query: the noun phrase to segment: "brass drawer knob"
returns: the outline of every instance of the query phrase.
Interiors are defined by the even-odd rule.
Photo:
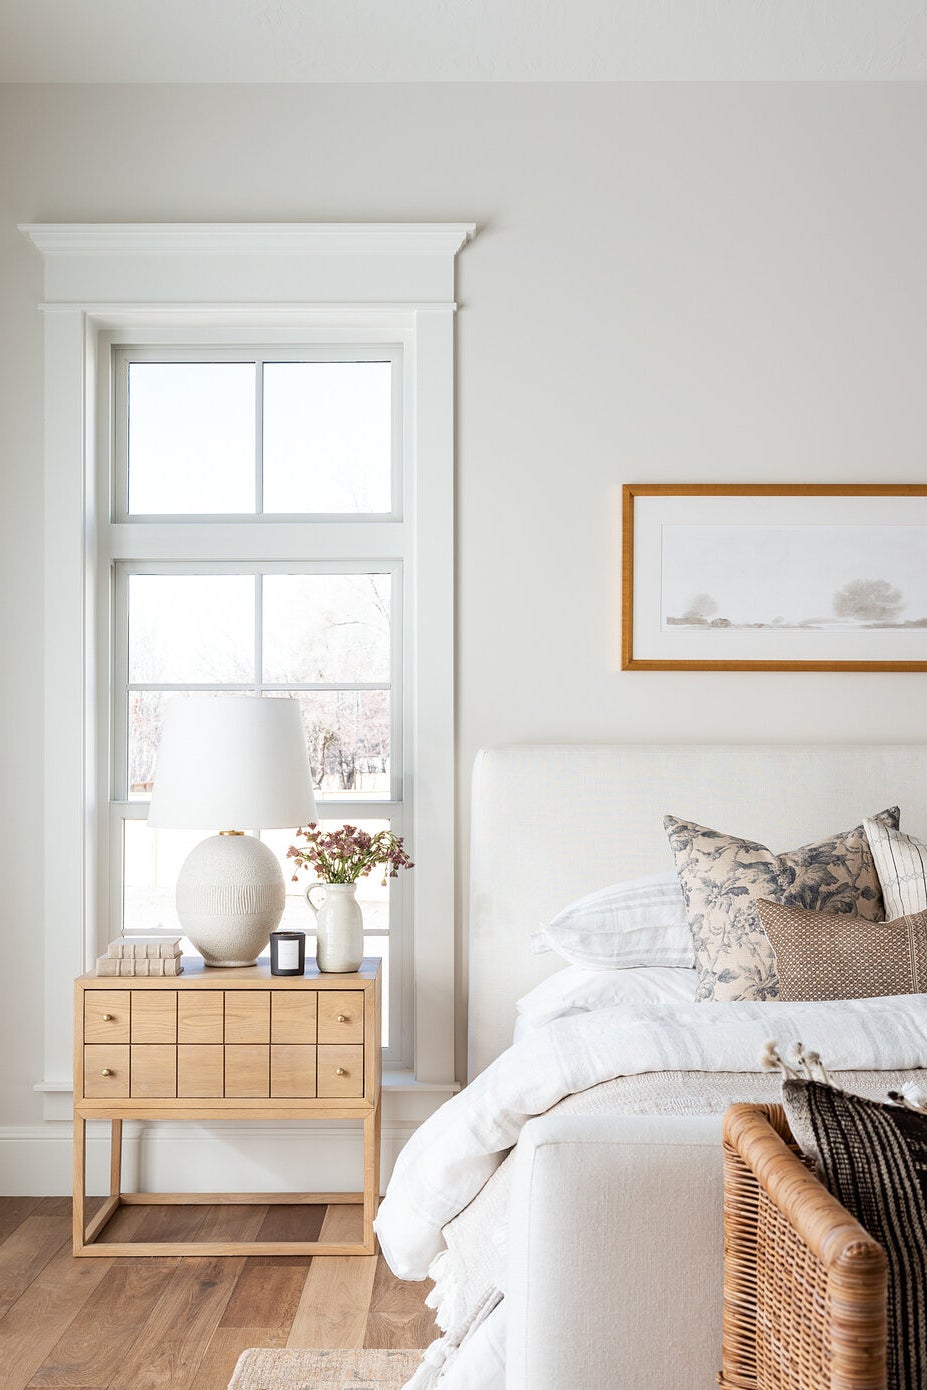
[[[348,1021],[347,1016],[343,1014],[339,1014],[337,1017],[337,1021],[340,1023],[345,1023]]]
[[[340,1067],[336,1069],[336,1075],[343,1076],[347,1074],[346,1069]]]
[[[109,1013],[102,1013],[102,1021],[106,1022],[113,1021],[113,1015]]]
[[[110,1068],[102,1068],[101,1076],[108,1077],[114,1074]]]

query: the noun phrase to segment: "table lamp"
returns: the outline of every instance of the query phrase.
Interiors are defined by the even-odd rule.
[[[283,915],[285,896],[283,872],[273,851],[244,829],[294,828],[316,819],[316,809],[299,706],[294,699],[244,696],[180,698],[167,704],[147,823],[154,828],[221,828],[193,849],[181,867],[176,890],[177,913],[184,931],[209,966],[253,965]]]

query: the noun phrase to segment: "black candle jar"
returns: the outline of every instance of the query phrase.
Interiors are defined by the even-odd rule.
[[[277,976],[295,976],[304,974],[305,964],[305,933],[300,931],[280,931],[270,933],[270,966],[271,974]]]

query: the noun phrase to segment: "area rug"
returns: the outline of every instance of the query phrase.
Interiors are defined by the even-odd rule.
[[[241,1354],[229,1385],[229,1390],[399,1390],[412,1376],[422,1360],[422,1351],[401,1349],[345,1350],[318,1349],[249,1349]]]

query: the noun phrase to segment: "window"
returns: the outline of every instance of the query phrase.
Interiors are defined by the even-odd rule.
[[[174,698],[207,699],[218,693],[294,699],[300,704],[321,823],[393,829],[413,850],[405,750],[408,719],[404,699],[403,359],[401,345],[318,345],[257,350],[113,345],[103,398],[112,412],[110,480],[111,524],[102,531],[102,559],[112,579],[99,627],[112,632],[110,701],[102,734],[110,748],[110,834],[101,871],[107,881],[108,917],[100,927],[100,946],[118,933],[181,934],[173,901],[179,865],[203,833],[149,829],[146,818],[165,705]],[[411,884],[402,876],[383,885],[375,872],[359,884],[367,953],[383,956],[385,1056],[397,1064],[407,1061]],[[288,890],[282,927],[311,931],[315,922],[305,900],[306,874],[294,883],[285,855],[297,828],[255,831],[279,856]],[[373,559],[364,525],[374,519],[392,522],[390,546]],[[316,556],[319,526],[326,532],[325,559]]]
[[[190,665],[180,679],[159,681],[137,666],[139,691],[129,690],[129,585],[146,579],[236,577],[252,585],[254,646],[266,604],[256,589],[280,574],[302,582],[329,575],[390,574],[390,796],[364,797],[356,777],[348,799],[325,798],[325,815],[388,819],[413,845],[416,867],[389,900],[390,1022],[388,1065],[413,1066],[418,1105],[437,1104],[454,1082],[455,816],[453,521],[455,259],[475,229],[469,224],[222,224],[44,224],[21,228],[44,260],[45,420],[45,776],[47,867],[44,886],[45,1064],[41,1082],[47,1119],[66,1120],[71,1086],[73,975],[88,968],[131,897],[122,873],[138,873],[134,837],[143,833],[144,732],[129,763],[129,696],[164,694],[153,685],[188,684],[190,698],[208,698]],[[315,453],[328,441],[339,400],[326,375],[368,377],[367,436],[381,439],[384,363],[391,364],[389,478],[378,453],[368,448],[366,473],[344,455],[337,478],[287,459],[286,431],[262,420],[268,409],[279,420],[322,398],[330,413],[316,416]],[[284,686],[282,696],[350,701],[362,681],[340,671],[330,683],[254,662],[249,680]],[[135,366],[135,427],[149,419],[149,441],[161,430],[159,466],[135,452],[137,471],[129,487],[130,362]],[[166,447],[192,380],[200,383],[168,468]],[[403,1114],[399,1078],[385,1114]],[[299,684],[331,684],[331,691],[293,691]],[[156,867],[167,882],[166,848]]]

